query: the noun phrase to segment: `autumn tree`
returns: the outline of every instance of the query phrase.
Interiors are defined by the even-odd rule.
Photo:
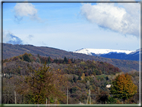
[[[111,90],[111,94],[115,97],[123,100],[124,101],[129,98],[132,97],[136,92],[137,94],[137,86],[133,83],[132,78],[129,74],[125,73],[127,74],[122,74],[117,76],[115,80],[112,82],[112,86],[110,92]]]
[[[63,75],[60,75],[60,70],[55,71],[46,66],[46,64],[44,64],[44,66],[40,68],[36,71],[37,70],[34,70],[34,74],[33,72],[30,76],[25,77],[25,78],[24,82],[20,83],[22,84],[18,86],[20,87],[17,87],[17,92],[22,94],[25,95],[28,100],[27,99],[27,103],[42,104],[44,104],[46,100],[46,98],[50,100],[54,98],[57,99],[59,100],[57,101],[61,101],[65,99],[66,98],[64,93],[60,90],[60,86],[64,85],[63,84]]]
[[[84,80],[85,78],[85,74],[83,73],[82,72],[81,80]]]
[[[71,64],[72,63],[70,58],[69,60],[68,58],[68,64]]]

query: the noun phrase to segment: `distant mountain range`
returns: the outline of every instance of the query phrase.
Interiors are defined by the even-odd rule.
[[[74,51],[74,53],[80,53],[88,55],[97,56],[108,58],[111,58],[125,60],[132,60],[139,61],[139,55],[140,49],[136,50],[137,51],[124,50],[120,50],[106,49],[93,49],[85,48],[87,49],[82,49]]]
[[[80,53],[88,55],[103,57],[108,58],[118,59],[125,60],[132,60],[139,61],[139,54],[140,50],[139,49],[135,51],[125,50],[121,50],[105,49],[93,49],[87,48],[84,48],[77,50],[72,53]],[[16,36],[15,36],[11,34],[9,34],[9,37],[12,38],[8,41],[6,42],[9,44],[17,45],[19,44],[23,44],[22,40]]]
[[[55,59],[56,58],[64,58],[64,57],[76,59],[90,60],[106,62],[111,64],[117,67],[123,71],[124,72],[128,72],[134,70],[140,71],[139,70],[139,63],[138,61],[122,60],[118,59],[104,58],[104,57],[88,55],[79,53],[71,52],[70,52],[63,50],[58,49],[49,47],[38,47],[31,45],[17,45],[19,44],[14,45],[5,43],[3,43],[3,59],[5,59],[20,55],[26,53],[30,53],[34,55],[40,54],[38,55],[47,57],[50,56],[50,57]],[[133,55],[138,55],[135,53],[133,53]]]

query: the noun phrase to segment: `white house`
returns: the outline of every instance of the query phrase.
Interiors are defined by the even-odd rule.
[[[111,86],[111,84],[109,84],[105,86],[107,87],[105,88],[110,88]]]

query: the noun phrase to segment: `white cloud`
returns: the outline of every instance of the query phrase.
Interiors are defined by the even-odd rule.
[[[3,33],[3,42],[6,43],[10,40],[12,39],[10,35],[12,33],[5,31]]]
[[[22,40],[18,37],[7,31],[4,31],[3,34],[3,43],[7,43],[16,44],[22,44]]]
[[[32,19],[40,20],[40,19],[37,14],[38,10],[37,12],[37,9],[34,7],[35,6],[30,3],[17,3],[15,7],[14,6],[15,17],[19,19],[18,20],[23,18],[25,16],[30,17],[30,19],[31,19],[34,20]]]
[[[81,14],[85,16],[85,18],[91,22],[98,24],[99,26],[107,28],[120,33],[134,35],[138,37],[139,36],[140,24],[140,4],[132,3],[126,3],[120,4],[118,3],[117,5],[113,3],[98,3],[97,5],[85,4],[82,5],[81,10]]]

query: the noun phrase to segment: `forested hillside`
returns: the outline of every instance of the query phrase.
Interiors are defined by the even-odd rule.
[[[54,59],[50,57],[44,57],[39,54],[35,56],[34,55],[25,53],[26,54],[24,54],[6,59],[3,60],[3,103],[15,103],[14,97],[15,98],[13,93],[16,91],[17,95],[17,102],[20,103],[45,103],[47,97],[49,103],[53,104],[55,103],[62,104],[66,104],[67,102],[67,94],[68,96],[68,103],[71,104],[76,104],[80,103],[80,102],[85,104],[90,102],[89,97],[91,96],[91,102],[93,104],[109,103],[114,103],[121,104],[122,100],[120,99],[111,97],[110,90],[106,86],[106,85],[111,84],[118,75],[124,74],[124,72],[117,67],[113,66],[113,65],[106,62],[89,60],[78,59],[68,58],[67,57],[61,58],[56,58]],[[138,80],[139,82],[139,72],[135,71],[128,72],[132,77],[133,82],[138,86],[139,85]],[[130,98],[126,100],[125,99],[125,103],[138,103],[138,94],[135,94]],[[91,95],[90,96],[89,93],[89,89],[91,91]],[[137,93],[139,92],[137,88]],[[38,95],[37,97],[35,96]]]
[[[122,60],[116,59],[102,58],[104,57],[93,56],[82,54],[77,53],[69,52],[62,50],[54,48],[46,47],[38,47],[31,45],[15,45],[3,43],[3,59],[9,58],[20,55],[26,53],[24,52],[30,53],[36,56],[37,55],[39,54],[40,56],[49,57],[49,56],[53,59],[58,58],[58,59],[66,57],[71,59],[71,58],[75,59],[88,60],[92,60],[96,61],[105,62],[109,63],[117,67],[123,71],[124,72],[128,72],[134,70],[140,71],[139,70],[139,62],[137,61]]]

